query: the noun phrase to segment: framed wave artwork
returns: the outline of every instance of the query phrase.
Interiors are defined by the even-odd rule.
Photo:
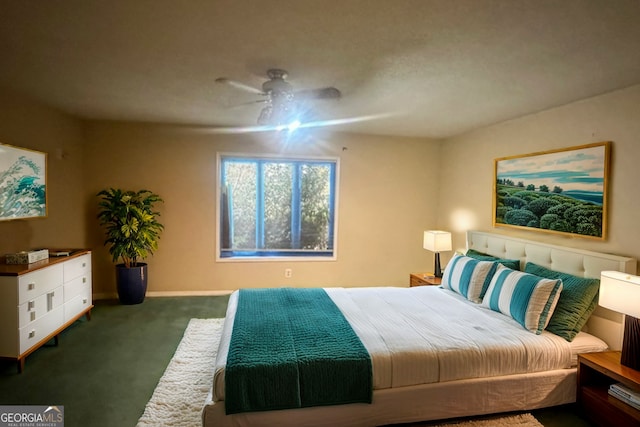
[[[21,219],[43,217],[47,216],[47,190],[46,186],[47,166],[47,153],[12,146],[0,143],[0,221],[5,220]]]
[[[512,227],[605,240],[606,234],[607,188],[611,142],[601,142],[592,144],[536,153],[495,159],[495,167],[493,203],[493,226]]]

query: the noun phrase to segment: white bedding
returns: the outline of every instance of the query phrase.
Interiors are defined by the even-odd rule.
[[[606,349],[605,342],[582,332],[572,345],[562,338],[545,331],[540,335],[533,334],[505,315],[481,307],[448,290],[431,286],[410,288],[325,288],[328,294],[342,311],[371,355],[374,375],[374,389],[378,390],[468,379],[540,372],[569,368],[575,365],[576,352],[597,351]],[[237,300],[237,291],[230,299],[223,336],[218,353],[214,378],[213,401],[224,400],[224,370]]]
[[[373,404],[356,404],[225,415],[223,388],[224,380],[223,371],[227,352],[226,343],[220,347],[215,385],[205,403],[202,411],[203,427],[281,426],[294,427],[302,425],[331,426],[371,426],[445,419],[503,412],[529,410],[576,402],[576,353],[603,350],[607,345],[582,331],[570,344],[553,344],[552,347],[569,345],[571,355],[569,363],[572,367],[538,372],[449,381],[374,390]],[[636,259],[554,245],[481,231],[468,231],[467,236],[467,247],[501,258],[519,259],[522,267],[529,261],[549,269],[583,277],[599,277],[602,270],[613,270],[636,274]],[[614,349],[620,349],[622,333],[622,317],[598,308],[588,321],[588,331],[604,340]],[[391,335],[387,341],[373,333],[360,331],[359,321],[354,320],[354,327],[369,350],[378,348],[390,354],[388,343],[397,343],[401,338]],[[391,368],[384,377],[381,368],[375,368],[376,384],[392,384],[410,379],[413,372]],[[406,320],[399,320],[395,315],[381,315],[369,307],[366,311],[386,326],[391,323],[403,324]],[[229,338],[232,329],[235,305],[232,296],[224,334]],[[431,287],[418,287],[410,291],[421,299],[438,289]],[[374,356],[375,363],[383,366],[388,363],[388,356]],[[461,322],[471,334],[473,326],[484,326],[475,321]],[[438,370],[443,375],[460,375],[447,366],[442,371],[438,363]],[[515,324],[500,314],[492,312],[505,324]],[[441,303],[437,310],[451,311],[449,303]],[[440,329],[448,322],[440,317]],[[405,316],[410,311],[403,306],[401,311]],[[414,309],[409,313],[413,316],[422,311]],[[349,289],[346,294],[361,291],[358,289]],[[541,362],[534,358],[535,365]],[[362,321],[363,325],[372,322]]]

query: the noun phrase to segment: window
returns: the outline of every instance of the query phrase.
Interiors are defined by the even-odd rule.
[[[221,184],[219,206],[219,258],[227,258],[312,257],[318,259],[333,258],[335,245],[336,180],[337,160],[257,158],[220,155],[219,166]]]

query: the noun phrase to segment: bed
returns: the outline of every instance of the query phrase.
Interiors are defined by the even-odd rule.
[[[477,271],[489,265],[497,265],[487,275],[495,278],[485,281],[483,299],[472,293],[479,288],[443,289],[439,287],[395,288],[326,288],[326,293],[340,310],[371,355],[373,394],[373,402],[225,414],[225,369],[238,298],[235,292],[230,300],[211,390],[202,412],[203,425],[207,427],[257,425],[310,425],[343,426],[380,425],[432,420],[549,407],[575,401],[576,375],[575,361],[578,353],[620,348],[622,336],[622,317],[597,306],[583,328],[571,341],[545,330],[550,317],[545,315],[557,305],[562,291],[556,281],[549,279],[545,308],[533,319],[503,313],[489,307],[500,295],[498,273],[507,278],[519,274],[479,257],[481,262],[473,261]],[[467,250],[505,260],[514,260],[522,270],[528,265],[585,278],[599,278],[601,270],[613,270],[635,273],[636,261],[630,258],[545,244],[486,232],[470,231],[467,235]],[[453,259],[445,270],[446,281],[455,288],[457,265],[469,260],[462,256]]]

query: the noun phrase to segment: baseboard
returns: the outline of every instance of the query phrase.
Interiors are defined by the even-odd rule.
[[[95,294],[92,294],[93,301],[98,300],[113,299],[117,299],[118,297],[117,293],[94,293]]]
[[[200,291],[149,291],[146,293],[146,297],[170,297],[193,296],[223,296],[231,294],[234,291],[230,290],[204,290]],[[115,299],[119,298],[118,297],[117,293],[96,293],[92,295],[93,300]]]
[[[231,294],[234,291],[230,290],[204,290],[200,291],[147,291],[147,297],[168,297],[191,296],[222,296]]]

